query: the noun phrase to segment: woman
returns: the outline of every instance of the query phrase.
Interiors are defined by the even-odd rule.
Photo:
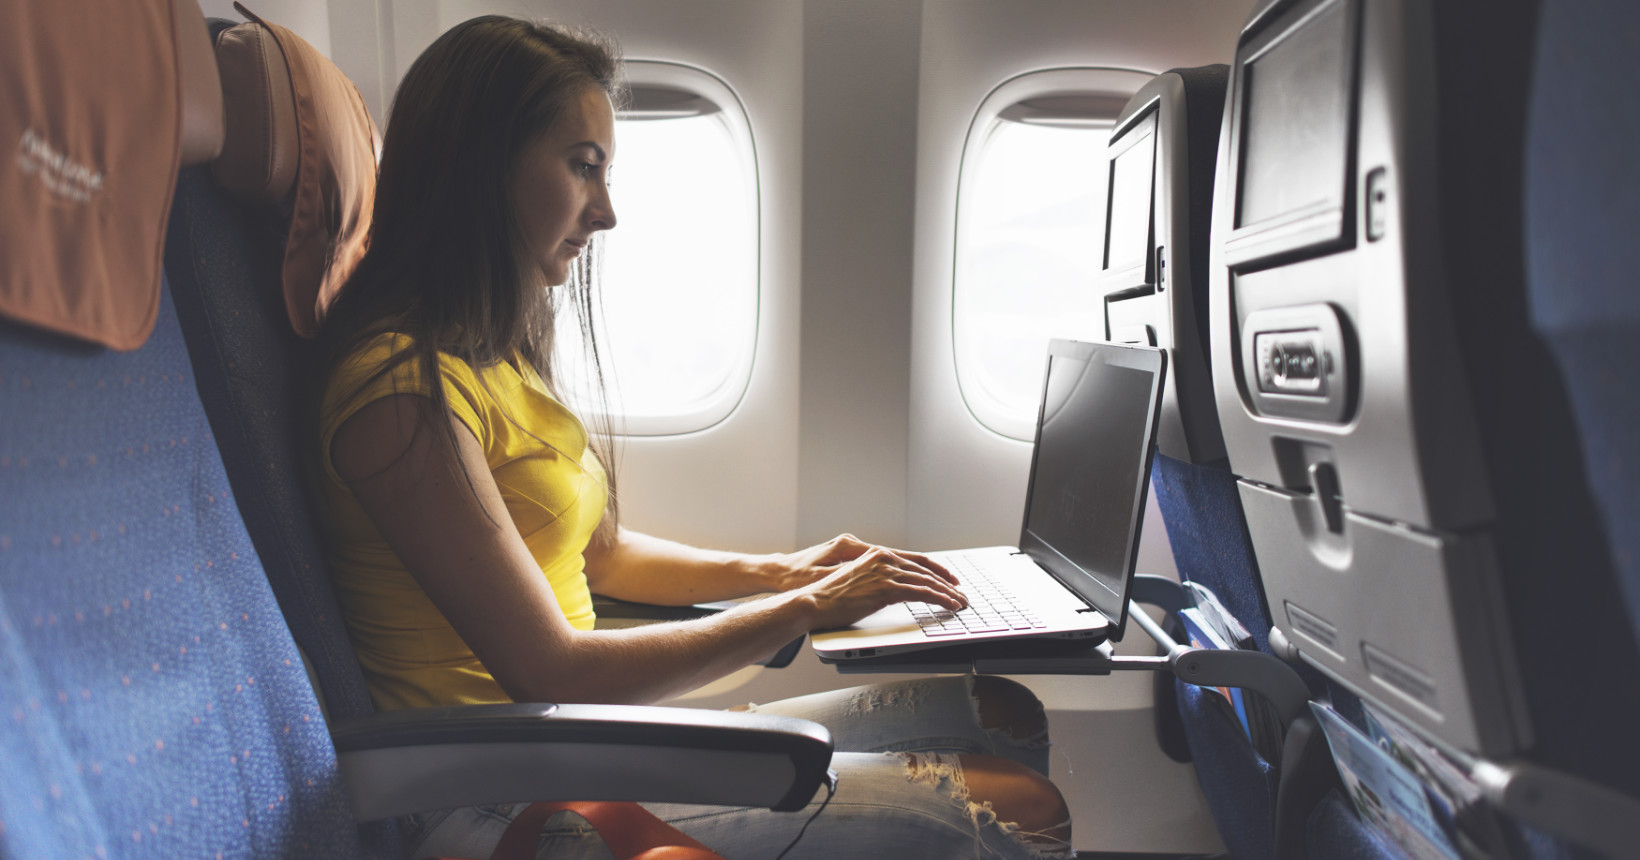
[[[660,701],[767,657],[810,629],[844,625],[894,602],[921,601],[956,609],[965,604],[949,573],[924,556],[867,545],[847,535],[797,553],[755,556],[697,549],[619,528],[608,461],[608,434],[591,434],[557,399],[551,356],[556,312],[566,299],[585,312],[595,234],[617,224],[608,190],[619,67],[612,49],[596,39],[500,16],[459,24],[415,62],[399,88],[384,144],[370,251],[325,320],[320,347],[326,382],[318,409],[317,494],[339,596],[377,705],[383,709],[505,701],[644,703]],[[838,742],[839,791],[792,856],[950,855],[1069,856],[1070,825],[1063,800],[1046,777],[1046,725],[1040,704],[1022,686],[995,678],[951,678],[822,694],[754,708],[826,722]],[[650,809],[721,853],[770,858],[794,838],[810,814],[653,804]],[[512,810],[497,807],[420,816],[414,825],[419,854],[487,854]],[[773,593],[709,618],[623,630],[594,630],[590,592],[672,606]],[[549,829],[543,857],[600,856],[601,843],[565,815]]]

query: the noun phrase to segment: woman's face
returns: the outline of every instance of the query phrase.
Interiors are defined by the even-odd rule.
[[[512,195],[529,262],[535,263],[548,286],[564,285],[576,258],[583,254],[594,232],[613,228],[617,222],[608,192],[608,173],[614,154],[614,114],[609,98],[597,87],[589,87],[572,103],[554,125],[523,150],[515,175]]]

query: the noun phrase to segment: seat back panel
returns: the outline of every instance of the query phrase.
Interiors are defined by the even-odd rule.
[[[0,855],[23,857],[141,856],[352,857],[359,851],[325,724],[239,515],[198,396],[167,288],[153,337],[134,353],[109,352],[7,324],[0,331],[0,615],[0,713],[9,724],[0,741]]]

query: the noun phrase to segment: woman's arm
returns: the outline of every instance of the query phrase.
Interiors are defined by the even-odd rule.
[[[331,445],[331,459],[389,545],[502,688],[514,701],[645,703],[671,697],[771,655],[790,640],[812,629],[848,624],[895,602],[924,601],[955,609],[965,605],[948,574],[886,550],[872,549],[789,591],[702,619],[620,630],[578,631],[570,626],[505,507],[476,438],[451,414],[438,415],[427,397],[398,395],[371,402],[339,428]],[[453,434],[436,431],[434,421],[449,422]]]
[[[619,599],[662,605],[679,606],[792,590],[817,581],[877,548],[846,534],[799,552],[756,555],[702,549],[621,528],[612,542],[601,547],[596,540],[586,551],[586,573],[592,592]],[[923,555],[894,550],[895,555],[942,575],[945,569]]]
[[[594,540],[585,552],[587,581],[592,592],[613,598],[669,606],[680,606],[787,590],[784,569],[775,555],[761,556],[702,549],[622,528],[606,545]]]

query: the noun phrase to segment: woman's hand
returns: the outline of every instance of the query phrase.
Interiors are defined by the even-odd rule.
[[[953,584],[957,581],[944,567],[923,554],[880,547],[862,541],[851,534],[845,533],[823,543],[798,551],[777,556],[779,591],[786,591],[796,589],[819,581],[837,572],[847,565],[874,551],[885,551]]]
[[[904,602],[923,602],[954,610],[966,608],[967,602],[955,585],[955,576],[924,556],[867,546],[864,550],[822,577],[798,590],[798,594],[811,601],[816,614],[813,625],[816,629],[844,626],[893,604]],[[803,552],[821,550],[846,539],[858,544],[852,537],[845,535],[829,543]],[[823,560],[830,557],[821,552],[818,557]],[[850,547],[841,551],[852,552]]]

